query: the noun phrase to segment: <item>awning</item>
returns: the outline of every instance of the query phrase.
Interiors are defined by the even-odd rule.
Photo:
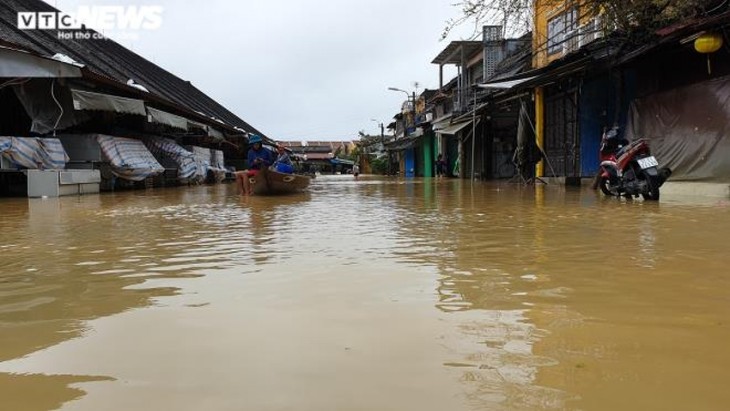
[[[225,139],[223,133],[216,129],[210,126],[194,121],[190,120],[186,120],[189,127],[197,128],[205,131],[208,136],[221,140]],[[236,127],[237,130],[245,133],[244,130]]]
[[[561,78],[572,75],[577,72],[583,71],[592,64],[596,64],[597,60],[590,56],[588,57],[569,57],[568,60],[563,59],[553,62],[547,66],[521,73],[516,76],[497,79],[487,83],[479,84],[478,87],[482,88],[502,90],[495,93],[498,95],[521,90],[528,89],[538,86],[543,86],[557,81]]]
[[[211,127],[209,127],[207,128],[208,136],[221,140],[225,139],[223,133],[218,130]]]
[[[452,115],[450,113],[449,115],[443,116],[435,121],[434,122],[432,126],[433,132],[437,132],[450,126],[451,120]]]
[[[63,130],[86,121],[90,116],[88,112],[75,111],[70,89],[61,86],[53,79],[34,78],[16,85],[12,86],[16,96],[24,108],[27,115],[32,120],[30,132],[41,134],[47,134],[55,130]],[[51,98],[52,87],[54,92],[55,99]]]
[[[435,130],[436,133],[441,134],[454,135],[466,127],[472,125],[472,119],[467,121],[461,122],[453,124],[448,127],[439,130]],[[480,118],[476,118],[476,124],[480,123]]]
[[[80,68],[76,65],[66,63],[52,59],[38,56],[25,52],[4,47],[0,47],[0,78],[78,78],[82,76]]]
[[[417,136],[411,136],[394,140],[394,141],[390,142],[385,145],[386,150],[393,151],[400,151],[408,149],[415,147],[418,143],[422,135]]]
[[[190,120],[186,120],[188,121],[188,126],[189,128],[192,127],[200,129],[206,131],[208,126],[202,123]]]
[[[453,113],[450,113],[443,115],[433,120],[433,122],[434,124],[443,122],[444,121],[451,119],[453,115]]]
[[[160,110],[151,107],[147,107],[147,114],[148,122],[160,124],[183,130],[188,130],[189,120],[183,117]]]
[[[344,165],[353,166],[354,164],[354,162],[350,160],[342,159],[338,158],[334,158],[330,160],[331,163],[335,165]]]
[[[140,100],[104,94],[71,89],[74,110],[94,110],[133,114],[146,116],[146,112],[144,102]]]
[[[524,83],[537,77],[538,76],[529,76],[531,77],[526,77],[518,79],[514,79],[487,83],[479,84],[478,87],[486,89],[510,89],[520,84]]]

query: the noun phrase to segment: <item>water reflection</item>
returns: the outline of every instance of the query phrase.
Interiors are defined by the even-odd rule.
[[[603,198],[590,190],[481,184],[453,180],[353,179],[349,176],[319,178],[307,194],[281,197],[238,197],[231,186],[197,187],[49,200],[2,200],[0,231],[14,234],[0,242],[5,264],[0,277],[0,372],[0,396],[15,409],[101,409],[113,404],[116,409],[367,409],[472,410],[672,408],[711,409],[730,400],[721,385],[729,378],[730,356],[723,344],[730,337],[725,234],[730,227],[727,206],[666,201],[658,205]]]
[[[311,199],[311,194],[308,192],[291,195],[276,197],[264,197],[260,196],[240,197],[239,206],[244,213],[240,216],[231,216],[235,218],[240,218],[242,222],[239,247],[249,250],[252,260],[257,264],[266,264],[277,254],[271,253],[273,245],[278,244],[277,237],[285,235],[293,221],[291,213],[299,207],[304,207],[305,203]],[[232,221],[233,225],[237,223]]]
[[[125,262],[125,257],[147,252],[147,242],[136,243],[137,235],[145,236],[145,226],[98,218],[96,211],[99,204],[98,199],[92,196],[84,199],[62,199],[32,200],[6,208],[14,216],[23,215],[27,218],[3,218],[0,231],[15,234],[3,245],[5,262],[0,282],[0,347],[0,360],[14,358],[80,335],[84,332],[83,322],[89,319],[114,314],[135,306],[146,306],[152,296],[171,295],[176,291],[170,288],[134,289],[129,287],[143,283],[148,276],[131,276],[140,273],[138,266],[139,257]],[[164,250],[159,250],[154,258],[164,258]]]
[[[686,256],[689,243],[685,233],[698,233],[698,228],[687,224],[692,209],[665,208],[654,204],[605,199],[590,191],[538,186],[531,189],[467,184],[439,186],[438,210],[416,204],[404,194],[396,196],[402,213],[417,213],[400,226],[418,248],[401,256],[431,264],[441,273],[437,288],[438,301],[436,306],[450,316],[458,315],[461,333],[446,345],[462,347],[446,365],[461,369],[462,380],[470,384],[469,397],[490,409],[560,409],[589,403],[592,408],[616,409],[610,406],[602,407],[599,399],[604,399],[599,377],[587,388],[579,380],[582,375],[593,373],[608,358],[620,359],[626,349],[606,342],[621,340],[621,336],[611,335],[618,329],[606,325],[618,320],[615,309],[628,303],[622,315],[630,317],[646,311],[664,289],[682,290],[687,279],[683,265],[671,266],[678,253]],[[622,373],[628,381],[651,384],[660,375],[646,370]],[[720,256],[716,243],[697,240],[701,247],[690,247],[702,254]],[[680,316],[687,316],[686,312],[662,302],[664,319],[679,326],[682,322],[669,313],[676,308]],[[701,270],[719,273],[710,263]],[[661,354],[651,352],[642,354],[651,358],[660,358]],[[655,284],[656,274],[670,283]],[[520,347],[519,356],[504,347]],[[603,341],[578,335],[601,335]],[[700,210],[702,214],[712,215],[711,210]],[[511,372],[501,372],[504,366],[510,367]],[[606,404],[627,404],[613,400]],[[617,384],[622,389],[632,388],[624,384]]]
[[[530,221],[540,219],[540,210],[533,215],[524,207],[503,207],[505,191],[523,201],[531,194],[527,191],[513,190],[496,187],[486,190],[468,183],[448,181],[423,184],[424,207],[407,198],[408,191],[396,197],[401,213],[417,213],[399,226],[406,238],[411,239],[409,251],[400,254],[408,260],[417,260],[437,267],[440,276],[436,290],[438,298],[436,306],[445,313],[447,322],[456,321],[458,331],[444,338],[443,344],[451,348],[450,359],[443,364],[459,373],[459,380],[466,386],[465,399],[476,409],[519,409],[561,405],[561,392],[533,384],[539,367],[553,364],[552,359],[534,356],[532,346],[542,333],[529,319],[529,311],[524,300],[527,296],[525,281],[518,275],[524,271],[504,262],[506,254],[513,254],[514,247],[526,254],[531,254],[536,239],[521,232]],[[530,282],[536,282],[533,274]]]

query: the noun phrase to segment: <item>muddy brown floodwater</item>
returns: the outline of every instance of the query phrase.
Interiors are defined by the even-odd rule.
[[[0,410],[379,410],[723,410],[730,407],[730,202],[722,200],[665,197],[659,204],[603,199],[594,192],[552,187],[527,188],[455,181],[360,179],[343,176],[317,179],[308,193],[285,197],[239,199],[232,185],[144,191],[46,200],[0,199]]]

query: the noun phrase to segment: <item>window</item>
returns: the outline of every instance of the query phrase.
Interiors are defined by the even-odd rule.
[[[571,36],[577,34],[578,16],[577,9],[574,8],[554,17],[548,21],[548,39],[547,46],[549,55],[555,54],[563,51],[563,44]]]

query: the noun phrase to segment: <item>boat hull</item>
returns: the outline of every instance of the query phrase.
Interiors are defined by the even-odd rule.
[[[305,189],[310,185],[311,177],[301,175],[280,173],[269,169],[262,169],[255,177],[251,178],[252,190],[255,195],[276,195],[287,194],[301,191]]]

